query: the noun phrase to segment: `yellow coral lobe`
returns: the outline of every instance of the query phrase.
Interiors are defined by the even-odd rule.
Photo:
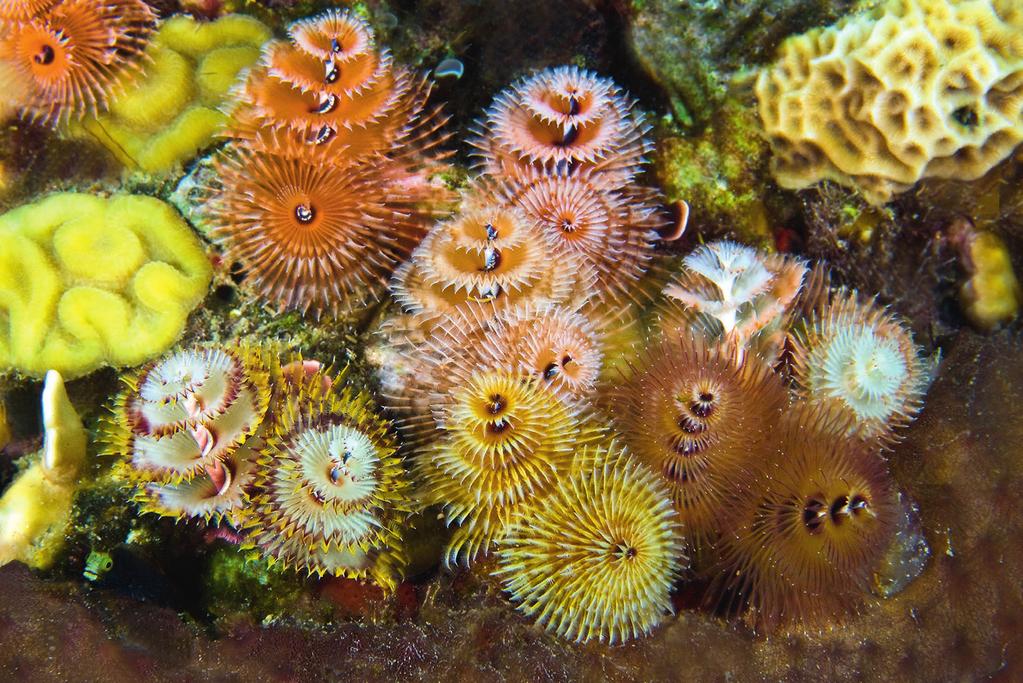
[[[212,142],[216,134],[224,129],[229,119],[220,110],[243,70],[258,62],[261,45],[270,38],[270,30],[256,19],[239,15],[227,15],[209,23],[203,23],[179,14],[167,20],[160,27],[146,52],[147,62],[143,75],[135,85],[111,100],[108,113],[83,120],[76,129],[77,133],[90,135],[110,150],[125,166],[153,173],[163,173],[190,159]]]
[[[42,453],[31,456],[32,462],[0,496],[0,566],[18,559],[34,568],[46,568],[51,565],[63,543],[64,534],[69,522],[72,502],[81,473],[85,465],[87,438],[82,422],[67,396],[61,375],[51,370],[46,377],[42,400],[42,412],[44,431],[44,448]]]
[[[0,452],[10,442],[12,434],[8,420],[6,403],[2,400],[0,400]]]
[[[863,441],[847,438],[849,427],[843,418],[818,407],[801,406],[786,415],[778,431],[778,450],[764,461],[762,472],[753,485],[735,496],[735,521],[724,542],[718,576],[718,595],[728,608],[750,607],[749,620],[769,629],[787,621],[822,627],[836,620],[868,599],[873,573],[885,553],[893,533],[897,511],[896,494],[883,460]]]
[[[520,610],[557,635],[578,642],[597,640],[614,645],[648,634],[672,609],[669,593],[685,562],[679,535],[680,525],[666,492],[656,476],[613,444],[590,448],[583,458],[587,465],[579,472],[559,480],[549,496],[533,501],[517,511],[505,536],[499,542],[497,575]]]
[[[1016,318],[1023,294],[1013,269],[1008,247],[998,236],[990,232],[981,232],[968,246],[970,264],[974,273],[960,286],[959,295],[961,305],[973,324],[983,330],[991,330]]]
[[[245,524],[246,545],[257,549],[272,562],[312,574],[369,579],[391,592],[401,579],[407,559],[401,534],[411,508],[410,487],[389,424],[375,414],[368,395],[338,386],[323,370],[294,379],[275,415],[264,446],[260,447],[252,509]]]
[[[198,240],[181,217],[169,205],[150,197],[123,195],[108,198],[64,192],[0,215],[0,238],[6,246],[0,254],[0,309],[6,321],[0,332],[0,366],[37,376],[52,368],[73,379],[104,365],[135,365],[166,350],[182,332],[189,312],[205,295],[212,269]]]
[[[545,494],[571,469],[576,449],[590,437],[584,430],[578,416],[536,379],[500,370],[474,372],[463,382],[453,386],[436,412],[443,431],[417,461],[425,503],[442,505],[448,523],[462,525],[447,548],[446,561],[450,565],[462,559],[469,562],[488,550],[492,543],[503,534],[513,510],[525,502]]]
[[[1023,139],[1023,15],[999,6],[999,1],[955,2],[948,0],[890,0],[874,11],[857,15],[826,29],[818,29],[788,39],[781,45],[777,62],[760,73],[756,85],[760,116],[775,154],[771,167],[780,186],[797,189],[828,179],[859,190],[872,204],[881,204],[926,177],[977,179],[1008,155]]]

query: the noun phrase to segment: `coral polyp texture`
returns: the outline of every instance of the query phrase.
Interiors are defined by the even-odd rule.
[[[572,254],[594,269],[596,276],[594,299],[609,307],[619,307],[632,302],[645,301],[647,291],[640,283],[654,255],[654,244],[658,238],[656,230],[663,226],[664,221],[644,191],[636,190],[619,191],[609,186],[600,175],[587,171],[569,175],[538,175],[507,184],[501,191],[507,203],[521,208],[526,216],[540,231],[555,255]]]
[[[582,434],[580,418],[547,387],[535,379],[500,370],[474,372],[453,387],[438,410],[442,429],[417,460],[424,503],[442,505],[447,523],[460,525],[449,544],[446,555],[449,565],[461,560],[471,561],[488,550],[494,541],[504,534],[513,511],[528,501],[547,494],[571,468]]]
[[[366,578],[391,591],[400,580],[407,560],[401,539],[412,504],[409,484],[397,451],[397,442],[387,422],[376,415],[368,395],[340,385],[320,370],[295,381],[282,405],[277,405],[260,454],[251,510],[244,526],[247,546],[254,546],[271,561],[311,574]]]
[[[334,11],[292,24],[290,41],[272,41],[264,48],[261,60],[237,91],[232,124],[225,133],[231,141],[215,159],[206,212],[214,238],[224,246],[226,257],[247,271],[251,290],[278,308],[336,316],[377,297],[384,290],[387,277],[425,235],[427,224],[448,198],[448,192],[430,179],[441,168],[436,146],[444,137],[437,132],[446,119],[426,106],[430,83],[394,63],[387,52],[377,50],[371,29],[363,20],[347,12]]]
[[[162,22],[145,52],[146,59],[142,73],[133,87],[110,98],[108,112],[97,117],[85,117],[76,133],[90,136],[110,150],[127,168],[159,173],[170,171],[195,156],[198,151],[209,145],[230,119],[221,111],[240,73],[259,59],[262,45],[271,37],[269,28],[253,18],[241,15],[227,15],[206,24],[179,14]]]
[[[10,16],[0,20],[0,60],[12,64],[27,80],[29,88],[19,110],[26,116],[57,125],[105,110],[111,96],[121,91],[141,71],[142,53],[155,24],[155,14],[149,6],[140,0],[114,0],[99,3],[88,0],[60,0],[52,3],[30,2],[0,10]]]
[[[630,181],[638,173],[650,148],[645,136],[647,129],[642,116],[634,110],[634,104],[612,80],[576,67],[562,66],[541,71],[521,79],[499,94],[479,124],[477,137],[472,141],[483,172],[495,177],[516,178],[528,177],[533,173],[572,173],[584,169],[607,176],[611,183],[620,186]]]
[[[460,310],[477,303],[490,302],[498,309],[565,303],[586,299],[595,272],[571,255],[557,255],[523,212],[516,208],[485,199],[478,201],[468,199],[462,212],[451,219],[434,226],[410,259],[397,270],[391,286],[394,297],[407,312],[430,318]]]
[[[896,429],[908,423],[920,409],[930,372],[908,329],[890,313],[871,302],[860,303],[855,292],[842,291],[835,294],[832,301],[804,324],[797,326],[790,337],[792,349],[792,372],[800,394],[806,400],[839,412],[849,419],[853,430],[866,438],[890,439],[896,437]]]
[[[0,237],[5,245],[0,255],[0,368],[40,376],[52,368],[73,379],[104,365],[136,365],[164,352],[182,334],[189,312],[205,297],[212,269],[201,244],[181,217],[169,205],[151,197],[119,194],[108,198],[74,193],[59,193],[0,215]]]
[[[874,10],[784,41],[777,62],[761,72],[755,84],[761,118],[774,152],[772,170],[780,185],[797,190],[827,179],[859,190],[868,201],[879,204],[927,177],[978,179],[1023,141],[1023,18],[1013,0],[956,2],[949,0],[890,0]]]
[[[763,473],[754,486],[738,492],[733,499],[737,519],[730,534],[725,535],[719,578],[722,588],[719,598],[725,606],[752,608],[747,617],[760,626],[768,629],[787,622],[823,628],[839,620],[868,600],[873,578],[894,533],[898,510],[896,492],[882,459],[867,443],[847,438],[848,424],[819,408],[802,407],[787,414],[779,428],[777,451],[763,463]]]
[[[434,406],[443,405],[445,394],[472,372],[478,370],[507,370],[524,377],[534,377],[570,405],[584,408],[593,405],[603,359],[602,336],[584,314],[554,305],[543,305],[500,311],[487,302],[466,307],[444,317],[417,348],[416,370],[386,403],[401,418],[396,422],[410,442],[417,442],[432,435],[440,418],[434,411]]]
[[[270,397],[270,376],[258,351],[210,346],[175,352],[124,377],[125,389],[116,401],[107,429],[107,450],[121,459],[118,470],[124,479],[136,485],[136,499],[143,510],[173,517],[198,517],[216,521],[225,516],[235,516],[247,501],[247,490],[254,478],[255,454],[245,444],[261,425]]]
[[[758,463],[772,449],[770,436],[789,400],[781,379],[760,358],[749,356],[744,359],[734,345],[708,346],[698,337],[676,337],[649,347],[640,357],[629,378],[611,394],[608,400],[615,423],[635,457],[660,475],[683,522],[687,542],[701,554],[727,526],[735,491],[755,480]]]
[[[505,537],[499,542],[497,575],[520,610],[557,635],[578,642],[597,640],[614,645],[648,634],[672,609],[669,595],[674,581],[684,567],[679,520],[656,476],[613,444],[591,448],[583,457],[587,464],[577,473],[560,479],[551,495],[518,511]]]
[[[789,256],[764,253],[750,247],[727,241],[718,241],[699,247],[683,259],[682,269],[663,290],[666,300],[660,307],[658,325],[666,336],[673,336],[690,329],[700,329],[711,339],[719,338],[760,349],[777,349],[784,334],[779,334],[785,317],[800,291],[807,269],[801,261]]]

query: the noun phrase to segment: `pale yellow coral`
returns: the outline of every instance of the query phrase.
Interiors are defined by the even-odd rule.
[[[81,376],[103,365],[136,365],[164,351],[181,335],[189,312],[205,295],[211,276],[211,267],[202,246],[181,217],[170,206],[154,198],[128,195],[107,198],[64,192],[0,215],[0,364],[0,371],[15,369],[27,375],[41,375],[51,367],[70,377]]]
[[[774,152],[772,168],[779,185],[796,190],[825,179],[858,189],[868,201],[879,204],[926,177],[977,179],[1009,154],[1023,138],[1023,14],[1012,0],[891,0],[873,12],[852,17],[834,26],[793,37],[782,44],[778,61],[760,73],[755,87],[762,121]]]
[[[965,312],[973,324],[983,330],[991,330],[1004,323],[1012,321],[1019,312],[1021,289],[1013,269],[1008,248],[1004,241],[992,232],[981,232],[968,244],[969,260],[972,271],[971,275],[959,288],[959,298]]]
[[[255,18],[239,15],[227,15],[211,23],[200,23],[185,15],[177,15],[163,23],[146,53],[149,58],[145,73],[137,85],[114,98],[106,114],[85,119],[76,129],[77,133],[90,135],[106,147],[127,167],[154,173],[164,172],[190,159],[211,142],[229,119],[220,109],[241,72],[259,59],[261,45],[270,38],[270,30]]]
[[[26,469],[0,497],[0,566],[14,560],[19,560],[33,567],[44,568],[53,561],[69,519],[72,501],[78,480],[85,463],[87,438],[81,420],[67,397],[62,377],[56,371],[50,371],[46,376],[42,400],[43,422],[45,433],[43,453]]]

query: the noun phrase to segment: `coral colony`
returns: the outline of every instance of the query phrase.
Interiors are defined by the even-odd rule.
[[[243,273],[246,297],[316,325],[381,300],[392,304],[377,333],[402,361],[381,364],[373,381],[255,339],[194,342],[171,348],[212,277],[195,236],[169,206],[151,198],[57,194],[0,217],[0,303],[9,322],[0,331],[0,366],[37,377],[51,367],[80,376],[102,365],[129,366],[104,426],[104,448],[126,493],[145,512],[221,528],[246,552],[286,571],[348,577],[394,592],[407,575],[412,514],[429,508],[451,528],[442,559],[494,578],[521,612],[564,639],[615,644],[648,634],[673,612],[672,593],[688,583],[705,591],[704,606],[765,631],[783,627],[821,629],[871,604],[872,586],[899,524],[898,488],[889,475],[885,452],[922,408],[929,372],[905,323],[863,293],[831,287],[826,266],[724,240],[701,244],[682,257],[666,257],[661,236],[677,237],[685,229],[639,179],[651,147],[645,119],[617,83],[590,71],[562,65],[526,75],[498,94],[472,133],[475,175],[455,191],[446,181],[445,115],[428,103],[432,84],[379,47],[369,24],[352,12],[334,10],[290,25],[288,39],[269,40],[228,96],[219,145],[198,175],[194,220],[204,223],[219,268]],[[934,143],[926,150],[902,146],[912,85],[866,84],[890,114],[863,139],[892,152],[878,172],[876,152],[827,137],[804,140],[790,133],[845,130],[837,120],[860,113],[840,104],[845,84],[870,77],[854,64],[891,58],[890,15],[880,12],[785,44],[780,64],[762,72],[756,85],[780,183],[797,187],[830,177],[882,200],[925,176],[983,172],[1017,142],[1000,116],[1020,111],[1003,58],[984,84],[993,112],[966,111],[960,93],[925,101],[945,109],[912,118]],[[146,51],[158,24],[148,6],[135,0],[0,0],[0,76],[21,87],[20,114],[61,129],[98,115],[130,84],[165,75]],[[890,11],[931,31],[914,49],[953,53],[1007,40],[994,16],[969,14],[939,26],[938,0],[905,0]],[[212,50],[167,36],[192,61]],[[967,84],[944,66],[924,80]],[[24,556],[30,539],[4,550],[5,556]],[[949,107],[960,113],[958,129],[947,131]],[[182,160],[177,151],[160,157],[161,169]],[[263,35],[249,23],[239,35]],[[132,220],[116,218],[130,204]]]

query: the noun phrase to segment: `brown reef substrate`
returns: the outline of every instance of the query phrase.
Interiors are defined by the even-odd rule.
[[[920,507],[920,516],[932,554],[925,571],[900,594],[821,634],[785,633],[756,637],[740,624],[730,624],[704,613],[685,610],[647,638],[613,649],[596,644],[581,647],[560,642],[527,622],[487,587],[461,575],[442,575],[419,587],[414,616],[381,623],[342,621],[316,630],[279,623],[264,627],[244,620],[221,620],[217,636],[171,609],[88,584],[42,580],[18,563],[0,569],[0,680],[79,681],[505,680],[510,681],[641,680],[845,680],[1021,680],[1023,671],[1023,561],[1023,513],[1015,500],[1023,485],[1023,418],[1023,353],[1005,334],[987,339],[963,331],[950,349],[922,414],[891,458],[894,475]]]

